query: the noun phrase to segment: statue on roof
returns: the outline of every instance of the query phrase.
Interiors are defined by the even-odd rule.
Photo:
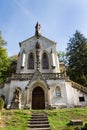
[[[37,37],[38,39],[40,36],[40,31],[41,25],[37,22],[36,26],[35,27],[35,34]]]

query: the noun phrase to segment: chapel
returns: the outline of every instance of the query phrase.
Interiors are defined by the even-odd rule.
[[[40,31],[41,27],[41,26],[37,21],[35,28],[35,35],[19,43],[20,49],[20,53],[19,51],[18,58],[16,72],[15,74],[11,74],[13,75],[7,79],[3,86],[0,87],[0,97],[2,97],[5,101],[6,108],[10,109],[46,109],[71,107],[75,107],[86,106],[87,104],[87,88],[70,80],[68,76],[66,74],[66,69],[64,63],[59,61],[58,55],[56,49],[56,42],[53,41],[43,36]]]

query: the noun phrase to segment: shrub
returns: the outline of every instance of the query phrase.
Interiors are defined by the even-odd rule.
[[[4,106],[4,101],[1,97],[0,99],[0,108],[1,110]]]
[[[1,112],[0,114],[0,125],[1,123]]]

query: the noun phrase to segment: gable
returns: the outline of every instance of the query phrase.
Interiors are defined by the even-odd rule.
[[[30,49],[30,50],[34,49],[37,41],[40,43],[41,49],[44,48],[42,49],[47,49],[52,48],[56,46],[56,42],[53,41],[41,35],[38,40],[36,36],[32,36],[32,37],[23,41],[19,43],[21,48],[23,48]]]
[[[38,82],[39,82],[43,81],[46,85],[49,90],[49,87],[46,80],[44,79],[41,72],[37,69],[36,70],[32,78],[28,83],[27,85],[29,86],[33,81]]]

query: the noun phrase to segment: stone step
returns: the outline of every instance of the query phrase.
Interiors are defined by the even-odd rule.
[[[46,128],[28,128],[28,130],[51,130],[50,126],[48,129],[48,127]]]
[[[44,119],[49,119],[46,117],[32,117],[29,119],[41,119],[39,120]]]
[[[46,126],[46,128],[51,126],[48,124],[29,124],[28,127],[31,128],[45,128]]]
[[[41,120],[39,121],[29,121],[29,124],[49,124],[48,119],[47,121],[43,121]]]
[[[42,113],[38,114],[32,114],[30,120],[29,118],[28,126],[28,130],[51,130],[49,123],[48,118],[46,114],[40,114]]]
[[[30,118],[29,121],[48,121],[48,118]]]
[[[38,118],[39,117],[35,118],[32,117],[29,119],[34,120],[38,120],[36,119],[41,120],[48,120],[48,118],[47,117],[43,118],[44,117]]]
[[[45,114],[33,114],[30,116],[48,116]]]
[[[47,118],[47,116],[46,115],[42,116],[40,115],[36,116],[34,115],[30,117],[33,118]]]

